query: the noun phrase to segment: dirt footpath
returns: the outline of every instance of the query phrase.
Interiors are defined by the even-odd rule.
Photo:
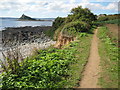
[[[91,43],[91,47],[90,54],[88,61],[88,62],[83,73],[83,76],[81,81],[80,82],[80,87],[77,88],[99,88],[101,87],[97,85],[99,76],[100,68],[99,63],[100,65],[100,59],[98,51],[98,42],[97,33],[97,29],[96,29],[94,34],[93,39]]]

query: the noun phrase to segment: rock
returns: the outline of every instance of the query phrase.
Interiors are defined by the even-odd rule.
[[[37,20],[35,19],[30,17],[23,14],[19,19],[20,20]]]

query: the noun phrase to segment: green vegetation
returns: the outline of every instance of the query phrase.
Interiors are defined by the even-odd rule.
[[[58,34],[61,33],[67,36],[71,36],[77,38],[77,40],[67,45],[62,47],[62,49],[50,48],[43,50],[38,50],[36,55],[27,58],[20,63],[19,62],[19,67],[17,67],[15,66],[14,70],[14,72],[12,68],[8,68],[7,67],[6,72],[3,73],[1,78],[2,78],[1,84],[3,89],[12,88],[57,88],[61,88],[65,87],[67,88],[76,86],[82,75],[81,74],[86,63],[89,55],[89,52],[92,35],[92,34],[89,33],[94,29],[92,29],[94,24],[93,23],[96,19],[96,17],[89,9],[85,8],[83,8],[79,6],[80,7],[74,8],[73,9],[72,8],[70,16],[69,14],[68,17],[64,18],[59,17],[55,19],[55,20],[53,23],[52,29],[46,32],[45,33],[53,38],[54,37],[55,37],[57,41],[58,37]],[[11,65],[8,61],[12,60],[19,61],[16,58],[12,59],[7,58],[8,66],[10,67],[15,65],[17,64],[13,62]],[[5,66],[3,65],[2,65],[3,67]]]
[[[104,88],[118,88],[118,49],[117,45],[118,47],[117,43],[116,43],[112,41],[113,39],[108,37],[108,34],[109,30],[105,27],[100,27],[98,32],[98,36],[100,40],[99,45],[99,52],[101,59],[101,65],[102,69],[101,76],[99,80],[100,85]]]
[[[62,34],[64,35],[64,34],[68,36],[74,36],[75,38],[75,35],[79,32],[87,32],[89,30],[90,26],[90,25],[85,22],[79,21],[73,21],[75,22],[71,22],[65,25],[63,29],[61,31]]]
[[[110,15],[100,16],[97,21],[96,23],[101,25],[106,24],[116,24],[120,25],[120,18],[119,20],[120,14],[116,14],[114,15]]]
[[[75,33],[84,32],[89,32],[89,30],[93,27],[93,23],[96,19],[96,16],[87,8],[83,8],[80,6],[76,7],[78,8],[74,8],[71,10],[71,14],[67,16],[61,26],[57,29],[56,29],[54,37],[55,36],[54,38],[56,39],[58,35],[59,37],[59,33],[62,33],[66,36],[73,35],[73,37],[77,34]]]
[[[71,14],[69,15],[65,18],[57,17],[53,23],[52,28],[52,29],[46,32],[45,33],[49,36],[53,38],[53,35],[55,40],[56,40],[59,35],[60,32],[65,32],[63,33],[67,36],[68,35],[77,33],[82,32],[88,32],[92,27],[95,20],[98,20],[96,19],[96,15],[95,15],[87,8],[83,8],[80,6],[76,7],[78,8],[74,8],[71,10]]]
[[[63,25],[65,18],[59,17],[57,17],[53,23],[52,25],[52,29],[45,31],[43,32],[52,39],[54,38],[54,36],[56,29],[57,29],[61,26]]]
[[[108,15],[100,16],[98,19],[98,21],[103,21],[112,20],[119,19],[120,15],[120,14],[116,14],[112,15]]]
[[[115,19],[113,20],[101,21],[96,22],[96,23],[101,25],[106,24],[118,24],[120,27],[120,19]]]
[[[80,6],[76,7],[78,8],[74,8],[71,10],[71,14],[69,15],[68,16],[65,21],[65,23],[67,23],[78,20],[89,23],[89,24],[93,22],[91,21],[95,21],[96,19],[96,15],[95,15],[87,8],[83,8]]]
[[[15,71],[11,68],[8,69],[6,73],[5,71],[2,75],[5,77],[2,77],[2,87],[3,89],[10,88],[56,88],[71,87],[75,86],[77,83],[81,78],[81,73],[87,61],[87,59],[89,55],[90,43],[92,38],[92,34],[81,33],[77,38],[78,38],[78,41],[73,42],[68,45],[63,47],[65,49],[61,49],[49,48],[45,50],[39,50],[37,55],[30,57],[32,58],[26,58],[21,64],[20,62],[19,68]]]

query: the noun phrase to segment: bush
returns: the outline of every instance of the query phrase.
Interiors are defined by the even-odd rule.
[[[63,25],[64,25],[65,18],[59,17],[57,17],[54,21],[52,25],[52,28],[46,31],[43,31],[44,33],[52,39],[54,39],[54,35],[56,30]]]
[[[96,19],[96,15],[95,15],[87,8],[82,8],[81,6],[77,6],[79,7],[74,8],[71,10],[71,14],[69,15],[68,16],[65,21],[65,23],[68,23],[73,21],[80,20],[85,22],[90,23],[93,21],[98,20]]]
[[[52,27],[54,28],[52,29],[56,29],[55,30],[63,24],[65,20],[65,18],[59,17],[57,17],[53,23]]]
[[[90,25],[82,21],[76,21],[69,23],[65,25],[61,31],[63,35],[72,36],[73,36],[80,32],[86,32],[90,29]]]

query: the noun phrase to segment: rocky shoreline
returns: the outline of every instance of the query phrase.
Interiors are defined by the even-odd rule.
[[[44,34],[43,31],[51,29],[51,27],[49,26],[40,27],[36,26],[38,27],[24,27],[10,28],[6,28],[6,29],[2,31],[2,50],[0,50],[4,52],[10,49],[11,48],[15,48],[13,49],[19,48],[20,51],[23,57],[26,57],[32,54],[33,49],[37,48],[38,49],[43,49],[48,47],[56,43],[54,42],[56,41],[54,41]]]
[[[45,31],[51,28],[50,26],[45,26],[43,27],[24,27],[10,28],[6,28],[6,29],[2,31],[2,43],[3,47],[16,46],[20,45],[22,43],[30,43],[37,42],[41,42],[42,41],[37,41],[35,40],[39,38],[40,40],[46,38],[44,39],[49,39],[49,37],[45,36],[46,35],[42,32]]]

